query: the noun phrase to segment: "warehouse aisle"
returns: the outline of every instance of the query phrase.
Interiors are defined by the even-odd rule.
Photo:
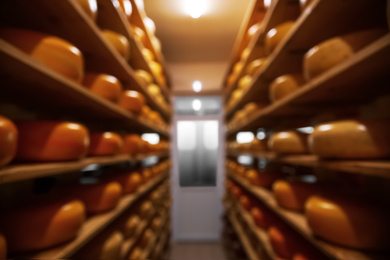
[[[206,243],[176,243],[172,244],[171,253],[169,259],[176,260],[186,259],[187,260],[196,260],[200,259],[205,260],[224,260],[226,259],[223,252],[221,244],[217,242],[210,242]]]

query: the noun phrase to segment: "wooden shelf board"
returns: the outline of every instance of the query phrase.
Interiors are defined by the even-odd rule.
[[[255,153],[248,152],[228,151],[227,153],[230,155],[235,156],[247,154],[259,158],[264,158],[271,161],[287,164],[299,166],[312,167],[317,167],[330,170],[350,173],[376,177],[386,178],[390,178],[390,161],[380,160],[339,160],[335,159],[321,160],[315,155],[308,154],[304,155],[294,155],[278,156],[274,153],[270,152],[253,152]]]
[[[59,74],[44,66],[6,42],[0,39],[0,67],[2,76],[5,77],[5,84],[9,87],[0,91],[2,95],[2,99],[20,103],[26,106],[38,108],[38,107],[56,111],[76,119],[87,122],[100,122],[103,120],[110,125],[110,127],[124,128],[128,130],[141,132],[148,131],[156,132],[165,136],[169,136],[168,131],[152,126],[147,122],[139,118],[115,104],[97,96],[81,85]],[[19,80],[21,73],[23,76],[23,81]]]
[[[125,162],[132,162],[141,161],[149,157],[154,156],[165,157],[169,154],[163,151],[162,153],[153,153],[146,155],[140,155],[136,157],[125,155],[119,155],[108,157],[91,157],[75,161],[66,162],[44,163],[29,164],[11,165],[7,166],[0,170],[0,184],[8,183],[13,182],[48,176],[66,173],[70,172],[79,171],[88,166],[93,164],[97,164],[101,166],[106,165],[115,164]]]
[[[246,122],[241,125],[228,129],[227,134],[231,135],[244,129],[253,129],[270,126],[280,122],[283,117],[287,119],[292,116],[296,116],[301,119],[305,117],[306,124],[310,124],[311,116],[325,111],[345,109],[349,102],[361,102],[371,98],[388,92],[388,88],[385,87],[389,80],[386,73],[387,69],[390,65],[390,60],[386,58],[390,56],[390,34],[387,34],[355,54],[354,56],[312,80],[290,95],[257,112],[250,117]],[[260,95],[261,86],[265,86],[264,82],[259,85],[253,87],[248,90],[247,95],[238,103],[244,103],[249,101],[249,97]],[[366,70],[368,65],[371,70]]]
[[[264,203],[265,205],[283,220],[291,227],[299,233],[314,246],[326,255],[332,259],[339,260],[384,260],[389,259],[389,254],[384,253],[366,252],[341,247],[326,242],[314,236],[310,228],[307,223],[305,216],[301,213],[283,209],[279,207],[271,191],[258,187],[254,187],[245,180],[231,173],[227,173],[229,177],[237,182],[249,192]]]
[[[133,194],[127,195],[121,198],[116,208],[109,212],[93,216],[87,219],[83,225],[77,237],[73,241],[54,248],[49,249],[30,255],[17,256],[12,258],[19,259],[62,259],[69,258],[88,242],[122,214],[131,206],[143,195],[149,191],[166,178],[169,175],[166,173],[156,178],[140,188]]]

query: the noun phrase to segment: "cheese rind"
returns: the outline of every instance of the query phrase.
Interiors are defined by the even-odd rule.
[[[279,132],[274,134],[269,138],[268,143],[268,148],[273,151],[279,154],[300,154],[307,153],[308,151],[306,137],[306,135],[299,133],[295,131],[287,131],[285,132]]]
[[[83,80],[83,85],[90,89],[92,93],[96,94],[96,95],[112,102],[117,102],[119,98],[123,88],[120,82],[116,77],[109,75],[105,74],[91,73],[86,73]]]
[[[142,108],[145,104],[145,100],[144,96],[140,93],[136,91],[130,90],[125,90],[127,91],[123,91],[118,102],[119,106],[131,112],[136,114],[140,114],[142,112]]]
[[[130,46],[129,42],[126,37],[116,32],[109,30],[102,30],[101,33],[104,39],[111,44],[111,45],[125,60],[129,60],[130,56]]]
[[[271,102],[275,102],[289,95],[299,89],[302,84],[304,83],[303,76],[300,74],[288,74],[279,77],[274,80],[270,85],[269,90],[269,99]]]
[[[273,28],[269,31],[268,32],[265,37],[265,41],[264,45],[265,47],[266,53],[271,54],[274,50],[286,36],[293,26],[295,24],[294,21],[287,21]]]
[[[123,144],[123,140],[120,135],[117,134],[113,132],[94,132],[90,134],[90,143],[88,155],[91,156],[107,156],[119,154],[121,152]]]
[[[146,71],[142,70],[136,70],[135,73],[136,77],[141,81],[142,81],[143,84],[147,86],[148,85],[153,83],[153,79],[151,74]]]

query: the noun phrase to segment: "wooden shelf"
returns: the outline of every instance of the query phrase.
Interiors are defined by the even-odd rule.
[[[121,80],[124,88],[136,90],[144,94],[147,102],[156,107],[155,99],[148,94],[145,88],[137,79],[132,68],[128,64],[126,60],[101,36],[100,30],[96,25],[83,11],[76,0],[65,0],[58,3],[46,0],[39,0],[32,2],[26,2],[22,0],[9,0],[1,2],[0,7],[2,10],[1,16],[4,23],[12,26],[36,30],[60,37],[70,42],[79,48],[84,55],[86,71],[90,71],[110,74]],[[164,114],[166,110],[158,110]]]
[[[251,86],[231,109],[226,110],[225,118],[229,119],[236,111],[246,103],[252,101],[268,101],[268,87],[271,81],[277,77],[284,74],[301,72],[303,55],[307,50],[320,42],[329,38],[363,28],[375,26],[385,27],[385,16],[376,15],[374,18],[372,14],[381,13],[381,7],[384,11],[384,2],[373,5],[369,0],[359,1],[358,5],[353,0],[341,1],[330,1],[314,0],[296,22],[293,28],[270,56],[264,66],[255,76]],[[389,65],[388,57],[389,53],[389,36],[387,35],[359,52],[351,58],[320,76],[307,83],[297,93],[278,102],[265,109],[264,113],[272,112],[273,121],[267,123],[264,116],[263,120],[265,124],[272,124],[277,116],[285,115],[286,112],[295,115],[307,115],[308,106],[317,114],[318,108],[323,111],[330,108],[334,103],[324,108],[323,103],[331,101],[352,100],[367,98],[380,95],[386,90],[386,69]],[[367,65],[373,66],[372,70],[367,70]],[[372,86],[367,89],[367,85]],[[351,19],[355,22],[350,23]]]
[[[127,155],[120,155],[108,157],[93,157],[82,159],[78,161],[65,162],[47,163],[28,164],[14,165],[10,165],[0,169],[0,185],[6,183],[32,179],[42,177],[66,173],[70,172],[79,171],[86,167],[90,165],[95,164],[102,166],[107,165],[111,165],[126,162],[134,162],[141,161],[149,157],[154,156],[165,157],[169,155],[169,153],[165,152],[159,153],[153,153],[145,155],[141,155],[134,157]]]
[[[111,128],[124,129],[128,131],[134,131],[141,132],[150,131],[159,133],[166,137],[170,136],[168,130],[153,126],[148,122],[119,107],[119,106],[95,95],[86,88],[79,84],[43,66],[33,59],[6,42],[0,39],[0,67],[1,73],[4,78],[3,84],[7,86],[0,91],[2,98],[10,102],[16,102],[24,106],[35,109],[40,108],[51,112],[55,111],[71,118],[90,123],[91,122],[100,126],[104,122]],[[23,75],[23,80],[19,82],[20,75]]]
[[[224,205],[228,215],[228,217],[235,231],[241,242],[248,257],[248,259],[255,260],[260,260],[259,256],[258,255],[245,234],[243,229],[231,210],[229,205],[227,205],[224,201]]]
[[[270,152],[249,152],[229,151],[228,149],[227,154],[233,156],[245,155],[249,155],[257,158],[261,158],[280,163],[298,166],[313,167],[336,171],[345,172],[362,175],[369,176],[385,178],[390,178],[390,161],[380,160],[375,161],[373,160],[333,160],[329,159],[327,160],[323,160],[319,159],[316,155],[309,154],[303,155],[294,155],[278,156],[274,153]]]
[[[50,249],[32,255],[14,256],[11,258],[18,259],[62,259],[69,258],[88,242],[122,214],[129,208],[142,196],[154,188],[158,184],[168,177],[167,172],[141,187],[133,194],[123,196],[115,209],[110,211],[110,212],[90,217],[83,225],[76,239],[66,244]]]
[[[340,247],[326,242],[314,236],[310,228],[307,223],[305,216],[303,214],[283,209],[279,207],[274,197],[270,191],[263,188],[253,186],[245,180],[240,177],[230,173],[226,174],[238,183],[244,188],[258,199],[260,200],[271,210],[286,223],[303,236],[306,240],[330,258],[337,260],[384,260],[389,259],[390,255],[385,253],[366,252]]]

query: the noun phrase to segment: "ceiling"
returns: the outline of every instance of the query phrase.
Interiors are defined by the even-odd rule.
[[[192,82],[199,79],[203,84],[203,88],[202,92],[213,93],[217,93],[221,90],[222,80],[226,73],[231,56],[236,37],[245,13],[251,0],[192,0],[198,2],[204,2],[207,7],[204,14],[200,18],[194,19],[187,14],[182,4],[191,0],[144,0],[146,14],[156,23],[156,36],[161,40],[163,55],[166,61],[173,87],[174,94],[180,93],[195,94],[192,90]]]

